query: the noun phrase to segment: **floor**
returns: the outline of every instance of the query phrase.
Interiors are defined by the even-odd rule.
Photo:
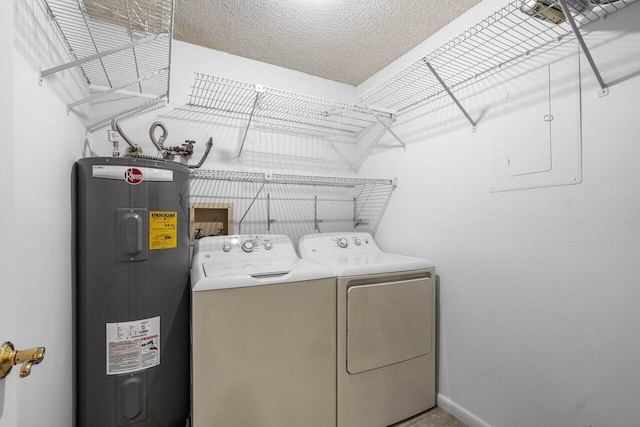
[[[450,414],[438,407],[432,409],[417,415],[394,425],[391,427],[468,427],[468,426]]]

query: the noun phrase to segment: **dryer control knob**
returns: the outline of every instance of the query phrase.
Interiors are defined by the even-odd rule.
[[[231,248],[231,245],[229,244],[224,244],[222,249],[223,249],[224,252],[230,252]]]
[[[264,247],[267,250],[271,250],[273,246],[271,242],[265,242]]]
[[[348,240],[345,238],[339,238],[337,241],[338,246],[342,248],[346,248],[348,245]]]
[[[248,252],[252,252],[254,248],[254,246],[253,242],[249,241],[247,241],[243,243],[242,246],[243,251]]]
[[[362,245],[361,244],[361,240],[358,238],[354,238],[354,244],[358,246]]]

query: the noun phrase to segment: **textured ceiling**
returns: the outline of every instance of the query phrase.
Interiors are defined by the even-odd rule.
[[[401,56],[481,0],[209,0],[176,0],[175,13],[175,39],[348,84],[356,86]]]

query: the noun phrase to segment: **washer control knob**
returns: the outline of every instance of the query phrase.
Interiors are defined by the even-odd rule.
[[[346,248],[348,245],[348,240],[345,238],[339,238],[337,241],[338,246],[342,248]]]
[[[231,248],[231,245],[229,244],[224,244],[223,247],[223,251],[226,252],[230,252]]]
[[[358,246],[362,245],[361,244],[361,240],[358,238],[354,238],[354,244]]]
[[[243,243],[242,246],[243,251],[248,253],[253,251],[254,247],[254,246],[253,242],[249,241],[247,241]]]
[[[265,242],[264,247],[267,250],[271,250],[273,246],[271,242]]]

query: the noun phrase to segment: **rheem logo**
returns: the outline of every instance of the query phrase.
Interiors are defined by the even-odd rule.
[[[128,183],[132,185],[136,185],[143,181],[143,175],[142,171],[136,168],[128,168],[124,173],[124,180]]]

